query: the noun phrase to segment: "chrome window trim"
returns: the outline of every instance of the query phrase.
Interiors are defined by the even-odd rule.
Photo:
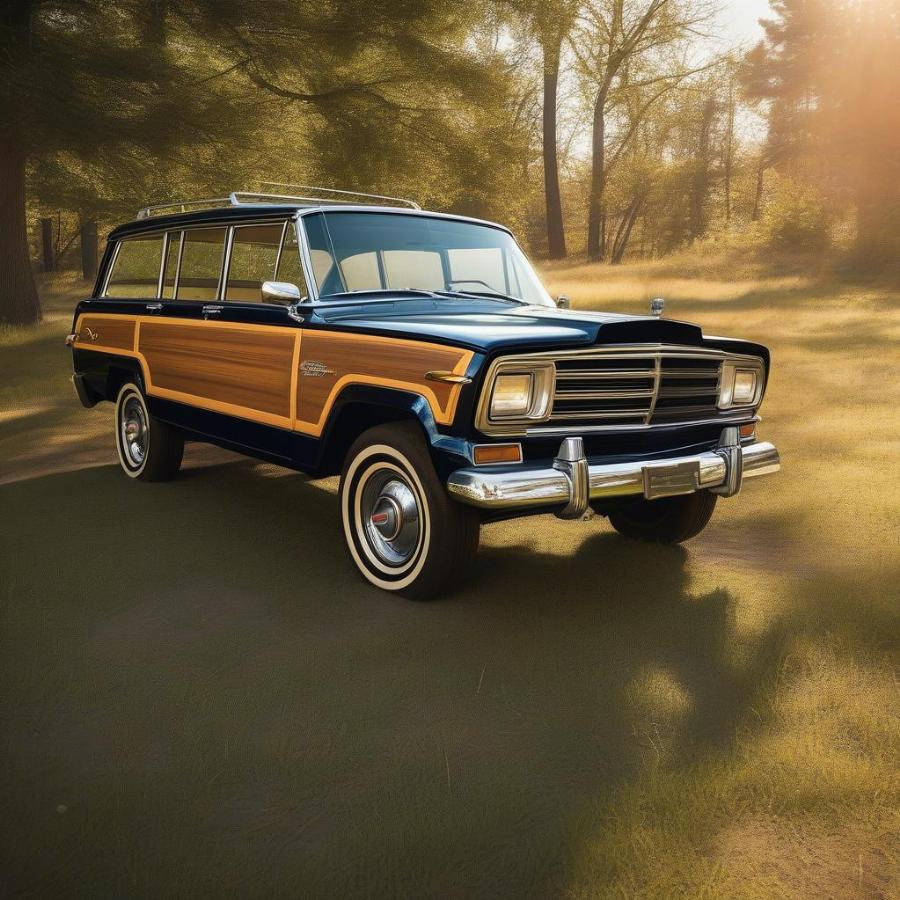
[[[296,236],[301,259],[301,266],[306,280],[307,298],[301,303],[311,303],[317,301],[319,297],[317,285],[313,276],[312,262],[305,228],[301,224],[301,215],[296,213],[293,219]]]
[[[157,285],[157,299],[162,299],[164,275],[167,261],[170,238],[170,232],[165,232],[163,236],[163,246],[158,278]]]
[[[104,275],[104,280],[103,287],[100,293],[100,298],[106,298],[108,295],[109,282],[116,263],[122,242],[121,240],[117,240],[115,244],[109,264]]]
[[[179,230],[179,248],[176,263],[176,268],[173,283],[173,295],[171,300],[176,300],[180,278],[184,245],[184,230]]]
[[[277,280],[278,276],[279,268],[284,246],[288,223],[286,219],[283,223],[276,256],[273,274],[273,280]]]
[[[216,302],[225,302],[226,285],[230,267],[232,248],[235,229],[235,225],[231,225],[226,228],[223,257],[220,272],[219,281],[216,294]]]
[[[763,389],[754,404],[725,409],[720,417],[712,419],[708,418],[678,422],[652,423],[650,419],[655,409],[661,384],[660,371],[662,357],[709,358],[723,363],[727,361],[760,367],[765,377],[765,366],[761,357],[745,354],[738,354],[714,348],[656,343],[648,343],[589,348],[565,351],[545,351],[496,357],[488,367],[476,408],[475,426],[480,432],[493,437],[514,437],[579,433],[627,432],[718,423],[727,424],[753,414],[763,399]],[[495,376],[505,365],[520,366],[526,369],[530,365],[552,362],[555,366],[556,361],[583,358],[627,359],[637,356],[648,356],[656,354],[654,393],[646,422],[628,425],[540,424],[526,418],[492,423],[488,414]],[[546,415],[540,422],[548,422],[552,410],[557,378],[553,377],[553,389]]]

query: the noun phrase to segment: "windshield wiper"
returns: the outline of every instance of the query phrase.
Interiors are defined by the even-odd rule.
[[[512,302],[522,305],[528,305],[528,302],[519,298],[493,291],[480,291],[436,290],[432,293],[439,295],[457,298],[473,297],[497,300],[499,301]]]
[[[383,294],[401,294],[435,298],[440,297],[454,299],[478,298],[491,299],[503,302],[511,302],[523,305],[530,305],[525,300],[492,291],[467,291],[413,288],[369,288],[360,290],[339,292],[320,296],[320,300],[327,298],[353,298],[360,295]]]

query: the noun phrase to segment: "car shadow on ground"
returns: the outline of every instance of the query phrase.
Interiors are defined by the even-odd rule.
[[[334,493],[298,475],[243,462],[193,470],[169,485],[132,484],[112,466],[72,472],[1,486],[0,565],[3,589],[2,665],[4,890],[48,893],[72,888],[91,895],[243,894],[255,895],[543,896],[562,892],[584,817],[634,775],[662,727],[667,748],[682,760],[723,748],[778,659],[782,636],[777,621],[738,655],[733,644],[735,596],[726,589],[692,594],[684,549],[648,547],[589,529],[568,556],[535,552],[526,546],[485,547],[476,580],[444,601],[418,605],[371,589],[358,578],[343,547]],[[640,717],[634,686],[662,678],[674,698],[674,712]]]

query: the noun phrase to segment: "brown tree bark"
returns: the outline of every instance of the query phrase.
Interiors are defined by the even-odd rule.
[[[25,180],[27,153],[17,126],[19,117],[14,92],[7,95],[7,101],[0,109],[0,321],[18,324],[32,323],[41,320],[41,309],[30,260],[26,220],[26,193]],[[3,51],[14,61],[18,53],[27,52],[31,38],[32,0],[16,0],[0,5],[0,32],[3,36]]]
[[[41,237],[43,261],[43,267],[45,272],[55,271],[56,266],[55,245],[53,231],[53,222],[51,218],[41,218]]]
[[[25,188],[25,154],[13,134],[7,133],[0,136],[0,321],[16,324],[30,324],[42,319],[41,308],[30,260],[26,223]]]
[[[605,111],[607,92],[605,88],[599,92],[595,101],[592,126],[592,163],[588,214],[587,255],[590,261],[602,261],[604,253],[602,237],[602,222],[604,209],[606,164],[605,155]]]
[[[696,240],[704,236],[706,229],[705,205],[710,186],[710,143],[711,131],[717,102],[711,96],[705,103],[702,111],[697,153],[694,163],[694,172],[691,183],[689,232],[691,240]]]
[[[557,144],[557,99],[559,68],[562,37],[560,32],[550,34],[544,34],[542,39],[543,61],[543,107],[542,118],[543,140],[543,158],[548,255],[552,259],[565,258],[566,248],[559,179]]]

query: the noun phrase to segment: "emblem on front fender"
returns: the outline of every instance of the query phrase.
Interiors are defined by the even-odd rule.
[[[300,368],[301,375],[315,377],[321,377],[334,374],[334,370],[327,367],[323,362],[312,360],[308,360],[301,363]]]

